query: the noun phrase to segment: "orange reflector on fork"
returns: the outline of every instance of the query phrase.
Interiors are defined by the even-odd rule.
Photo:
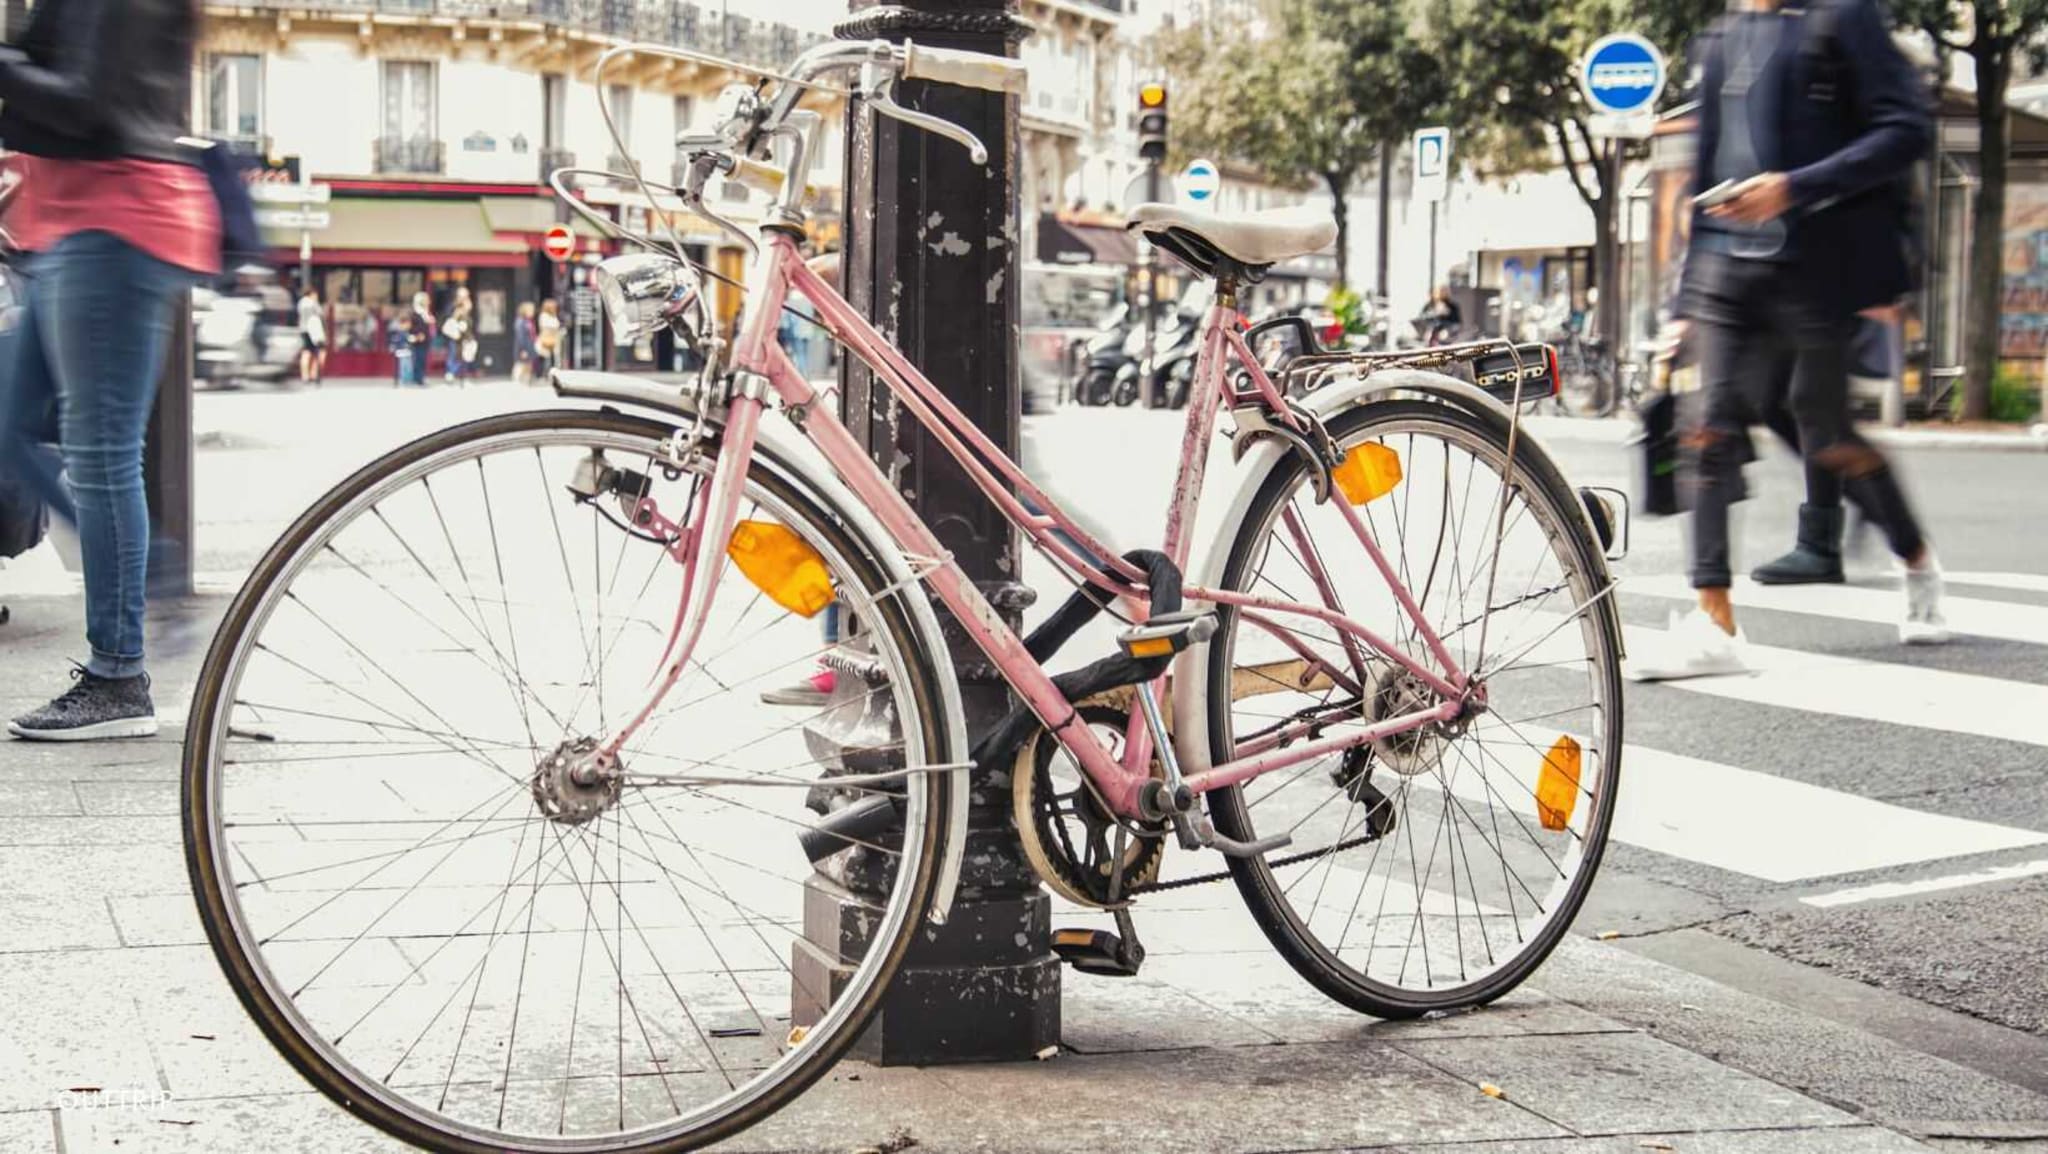
[[[1575,807],[1579,788],[1581,757],[1581,746],[1572,736],[1560,737],[1547,753],[1540,771],[1535,794],[1538,817],[1543,829],[1561,832],[1567,828]]]
[[[1352,505],[1362,505],[1392,491],[1403,480],[1399,454],[1381,443],[1369,442],[1357,446],[1347,452],[1342,462],[1333,470],[1332,475],[1343,495]]]
[[[737,568],[768,597],[792,612],[805,617],[815,616],[835,599],[835,591],[821,555],[787,526],[771,522],[744,520],[736,524],[727,552]]]

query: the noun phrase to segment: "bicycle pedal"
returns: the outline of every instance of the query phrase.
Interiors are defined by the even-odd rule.
[[[1054,952],[1065,962],[1081,972],[1100,976],[1129,977],[1138,974],[1144,955],[1143,947],[1133,942],[1127,947],[1123,938],[1111,931],[1086,929],[1054,930],[1052,942]]]

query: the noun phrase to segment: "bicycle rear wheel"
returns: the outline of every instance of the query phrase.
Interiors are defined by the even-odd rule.
[[[1394,489],[1356,511],[1450,653],[1485,688],[1485,706],[1470,715],[1275,771],[1208,797],[1217,829],[1242,841],[1288,832],[1295,844],[1261,858],[1230,861],[1241,894],[1271,941],[1304,977],[1338,1001],[1385,1018],[1479,1004],[1506,993],[1537,967],[1568,927],[1597,872],[1612,816],[1622,740],[1620,646],[1603,559],[1565,482],[1524,435],[1509,486],[1503,487],[1507,427],[1444,404],[1394,400],[1348,410],[1327,422],[1334,441],[1349,453],[1374,445],[1397,456],[1404,476]],[[1211,649],[1208,687],[1211,758],[1217,763],[1430,708],[1442,700],[1403,668],[1313,619],[1225,608]],[[1433,670],[1428,648],[1335,504],[1316,505],[1309,468],[1292,454],[1268,475],[1236,528],[1221,586],[1339,611]]]
[[[613,413],[552,411],[500,416],[431,435],[374,462],[322,499],[267,554],[230,610],[195,691],[184,765],[187,856],[202,919],[229,981],[267,1036],[317,1087],[355,1114],[411,1142],[452,1151],[664,1151],[694,1148],[760,1121],[825,1072],[860,1033],[922,920],[941,858],[949,785],[943,774],[906,774],[898,784],[830,786],[842,763],[811,728],[857,719],[866,770],[954,760],[930,645],[888,587],[875,542],[859,539],[843,512],[758,459],[746,482],[742,517],[816,557],[874,655],[875,678],[842,685],[822,710],[772,707],[760,693],[812,672],[822,648],[818,625],[779,607],[730,565],[689,673],[622,753],[617,772],[593,781],[572,771],[643,702],[681,596],[682,573],[639,497],[685,523],[712,463],[671,466],[665,425]],[[878,797],[897,817],[825,845],[816,870],[800,842],[820,811]],[[813,897],[841,889],[867,904],[826,949],[804,937]],[[594,462],[614,471],[598,500],[577,500]]]

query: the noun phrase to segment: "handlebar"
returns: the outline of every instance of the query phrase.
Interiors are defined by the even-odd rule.
[[[900,74],[905,78],[951,84],[994,92],[1023,94],[1028,86],[1028,72],[1022,62],[1015,59],[967,51],[935,48],[906,42],[901,49],[903,62]]]

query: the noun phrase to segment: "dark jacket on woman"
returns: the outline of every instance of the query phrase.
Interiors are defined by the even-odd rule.
[[[38,0],[27,28],[15,43],[0,50],[0,144],[11,150],[57,159],[107,160],[127,157],[192,164],[197,152],[178,141],[189,129],[190,67],[198,26],[198,4],[191,0]]]

